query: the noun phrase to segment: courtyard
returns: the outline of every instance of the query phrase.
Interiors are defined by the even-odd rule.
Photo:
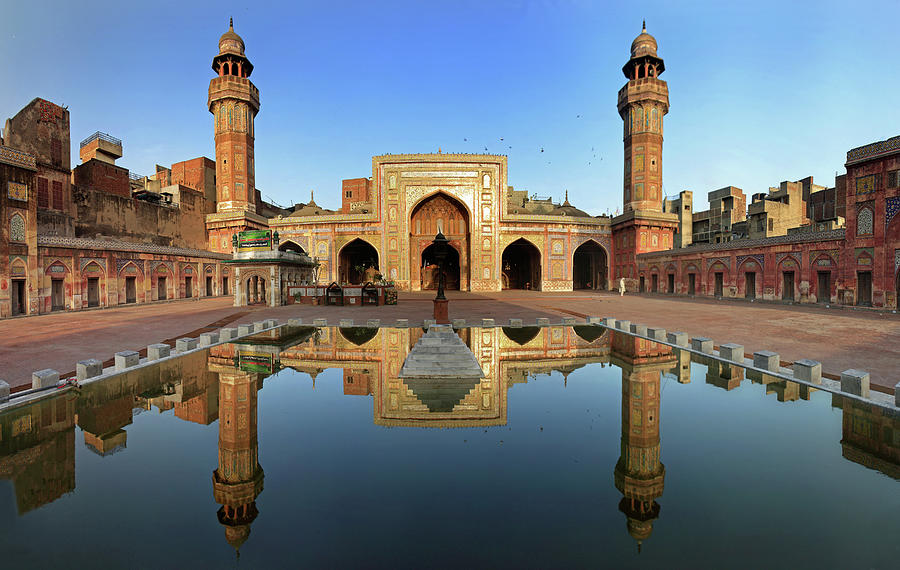
[[[757,350],[771,350],[780,353],[783,363],[806,358],[822,362],[825,375],[836,375],[855,367],[870,372],[873,389],[889,392],[897,382],[896,367],[900,352],[900,316],[873,311],[679,297],[615,294],[607,292],[582,291],[559,293],[509,290],[493,293],[448,292],[451,319],[465,319],[470,325],[480,325],[483,318],[493,318],[497,326],[507,325],[510,318],[521,318],[526,325],[542,317],[559,324],[566,317],[575,317],[580,322],[588,316],[610,317],[714,339],[716,345],[731,342],[743,345],[748,355]],[[233,307],[230,297],[204,298],[100,310],[66,312],[0,321],[0,361],[5,362],[1,377],[15,390],[30,386],[32,372],[43,367],[74,374],[75,362],[88,358],[111,359],[116,351],[145,349],[149,343],[168,342],[243,322],[272,318],[283,320],[300,317],[307,322],[323,317],[333,326],[341,319],[353,319],[356,325],[364,325],[368,319],[380,319],[382,326],[392,326],[397,319],[408,319],[410,326],[418,326],[431,317],[433,292],[401,292],[397,306],[316,306],[306,305]]]

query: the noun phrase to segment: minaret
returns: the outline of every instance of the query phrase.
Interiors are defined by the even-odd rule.
[[[677,223],[677,215],[663,212],[662,203],[664,197],[662,179],[663,118],[669,107],[667,83],[658,77],[665,69],[664,62],[657,54],[657,42],[646,30],[646,24],[632,43],[630,60],[621,68],[628,81],[619,91],[617,107],[624,124],[623,140],[624,145],[623,214],[612,219],[615,261],[614,279],[625,278],[629,291],[638,289],[639,273],[637,254],[673,248],[673,238]]]
[[[642,32],[632,43],[630,60],[622,68],[628,82],[619,92],[617,108],[624,123],[624,211],[641,210],[662,212],[662,165],[663,117],[668,111],[668,90],[666,82],[658,78],[665,69],[663,60],[657,56],[657,43],[654,37],[647,33],[645,22]]]
[[[219,39],[219,54],[214,57],[212,67],[218,76],[211,80],[209,88],[208,109],[214,116],[216,169],[217,212],[236,210],[256,211],[254,163],[254,120],[259,108],[259,91],[249,78],[254,67],[244,53],[244,43],[241,37],[234,32],[232,20],[228,29]]]
[[[263,489],[264,472],[258,461],[257,416],[257,400],[258,374],[237,371],[231,372],[219,372],[219,439],[218,468],[213,472],[214,499],[222,506],[217,513],[218,520],[225,528],[226,539],[237,551],[249,536],[251,524],[258,515],[255,500]]]
[[[628,533],[637,541],[639,551],[643,541],[650,537],[653,520],[659,517],[660,508],[656,500],[663,495],[665,468],[660,459],[660,374],[670,369],[676,358],[669,347],[623,334],[615,334],[611,340],[613,363],[622,369],[622,424],[620,457],[614,469],[615,486],[623,495],[618,509],[626,515]]]

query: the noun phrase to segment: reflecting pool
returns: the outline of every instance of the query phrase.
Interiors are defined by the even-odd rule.
[[[4,566],[179,567],[518,567],[895,567],[900,551],[900,419],[883,410],[727,365],[598,326],[461,329],[458,333],[486,373],[482,380],[402,380],[397,374],[423,329],[285,327],[162,361],[0,414],[0,560]]]

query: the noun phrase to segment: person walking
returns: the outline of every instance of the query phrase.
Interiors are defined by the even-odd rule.
[[[620,278],[619,287],[620,296],[624,296],[624,295],[626,288],[625,282],[624,278]]]

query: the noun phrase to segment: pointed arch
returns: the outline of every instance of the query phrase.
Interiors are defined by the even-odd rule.
[[[281,242],[278,248],[279,251],[291,251],[302,254],[307,255],[307,253],[303,247],[297,242],[291,239],[286,239]]]
[[[590,237],[575,248],[572,254],[573,289],[607,290],[608,284],[609,252],[601,243]]]
[[[540,249],[532,242],[524,237],[520,237],[504,248],[501,257],[501,277],[503,289],[527,289],[540,290],[542,281],[542,254]]]

